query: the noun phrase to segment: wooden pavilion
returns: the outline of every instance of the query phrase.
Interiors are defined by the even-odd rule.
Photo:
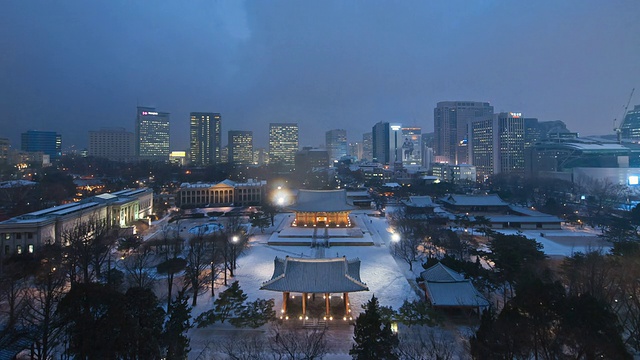
[[[274,272],[272,278],[261,285],[261,290],[279,291],[283,293],[283,302],[281,312],[282,318],[288,318],[288,304],[292,293],[302,293],[302,318],[307,318],[307,309],[308,301],[317,294],[323,294],[325,303],[325,320],[331,318],[331,294],[340,293],[344,308],[344,319],[351,319],[349,305],[349,292],[368,291],[368,287],[360,280],[360,259],[347,260],[346,257],[313,259],[293,258],[288,256],[283,259],[276,257],[274,261]]]
[[[344,190],[299,190],[295,204],[288,208],[295,212],[296,217],[292,225],[293,226],[320,227],[351,227],[351,222],[349,218],[349,213],[356,208],[347,203],[346,191]]]

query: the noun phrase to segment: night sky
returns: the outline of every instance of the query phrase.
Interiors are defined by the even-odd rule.
[[[0,0],[0,137],[9,137],[14,147],[20,148],[19,134],[30,129],[59,131],[63,137],[63,146],[87,147],[88,131],[114,125],[133,131],[137,103],[171,113],[171,149],[184,151],[188,146],[188,116],[190,111],[209,111],[222,113],[224,144],[227,130],[253,130],[257,146],[267,145],[268,122],[299,122],[301,145],[321,145],[326,131],[335,128],[346,128],[350,142],[358,140],[379,120],[421,126],[424,132],[433,131],[433,109],[438,101],[455,100],[490,101],[497,111],[514,111],[543,120],[564,120],[570,129],[584,135],[612,133],[613,118],[620,118],[632,88],[638,88],[631,105],[640,103],[640,0],[578,1],[370,1],[85,1],[36,1]]]

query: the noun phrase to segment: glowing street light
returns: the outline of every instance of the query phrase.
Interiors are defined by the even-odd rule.
[[[396,242],[400,241],[401,238],[399,234],[397,233],[393,233],[391,236],[391,240],[394,242]]]

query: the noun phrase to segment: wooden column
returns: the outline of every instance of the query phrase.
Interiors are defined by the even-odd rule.
[[[330,302],[329,293],[327,293],[325,294],[325,298],[326,316],[329,317],[330,315]]]
[[[289,297],[289,293],[287,292],[283,292],[283,303],[282,305],[283,315],[286,314],[287,310],[287,302]]]
[[[302,315],[305,316],[306,314],[306,309],[307,297],[307,293],[303,293],[302,302]]]
[[[349,315],[349,293],[345,292],[343,295],[345,310],[345,315],[348,319]]]

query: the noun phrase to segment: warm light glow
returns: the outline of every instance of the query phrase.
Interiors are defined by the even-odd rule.
[[[239,240],[238,236],[234,236],[233,235],[232,240],[234,243],[238,241]]]
[[[391,240],[395,242],[401,241],[400,240],[401,238],[399,234],[397,233],[393,233],[391,237]]]

